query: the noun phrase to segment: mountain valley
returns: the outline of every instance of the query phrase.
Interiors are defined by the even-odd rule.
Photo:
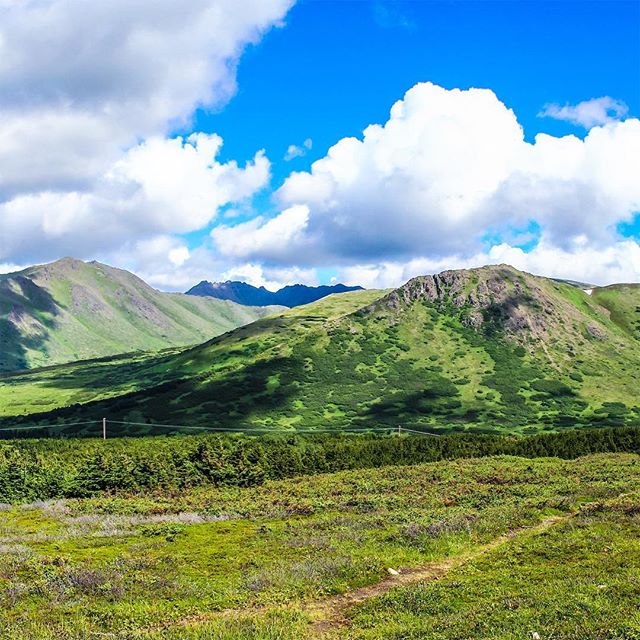
[[[392,291],[358,291],[335,295],[264,318],[196,346],[160,354],[115,357],[107,361],[65,365],[27,374],[5,376],[0,387],[2,426],[86,420],[104,417],[141,424],[135,432],[154,433],[153,423],[252,431],[341,430],[393,429],[399,425],[411,430],[441,433],[462,431],[520,433],[564,430],[577,427],[631,424],[640,420],[640,400],[637,393],[640,370],[640,286],[618,285],[594,289],[590,295],[571,285],[527,274],[505,265],[417,277]]]

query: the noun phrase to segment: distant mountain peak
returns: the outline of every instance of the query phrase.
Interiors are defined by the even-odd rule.
[[[267,289],[263,286],[256,287],[245,282],[228,280],[224,282],[211,282],[204,280],[187,291],[187,295],[211,297],[233,301],[248,306],[256,306],[277,305],[289,307],[294,307],[309,303],[335,293],[341,293],[363,289],[359,286],[347,286],[340,283],[333,285],[323,285],[315,287],[299,284],[288,285],[274,292]]]
[[[276,308],[248,308],[213,298],[197,299],[180,294],[157,291],[134,274],[96,261],[86,262],[69,257],[65,257],[50,263],[37,265],[10,274],[0,274],[0,372],[24,369],[86,358],[100,357],[133,350],[152,350],[197,343],[280,310]]]

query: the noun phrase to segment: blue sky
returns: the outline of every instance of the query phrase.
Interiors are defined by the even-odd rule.
[[[538,116],[547,103],[572,104],[607,94],[625,102],[632,116],[640,111],[640,3],[619,1],[477,1],[443,2],[307,0],[296,5],[287,17],[286,27],[272,31],[244,56],[238,72],[239,91],[222,111],[197,110],[192,129],[219,133],[225,140],[222,159],[250,158],[257,148],[264,148],[272,161],[272,187],[278,187],[292,170],[306,170],[341,137],[359,135],[368,124],[385,122],[390,106],[417,82],[430,81],[446,88],[490,87],[507,106],[514,109],[529,141],[540,131],[558,136],[573,134],[584,137],[587,131],[571,123]],[[314,147],[303,156],[287,162],[283,159],[289,144],[299,145],[310,137]],[[640,222],[621,224],[618,229],[623,236],[640,237]],[[254,202],[262,212],[274,211],[268,192]],[[534,245],[528,236],[520,246],[530,250]],[[193,245],[200,243],[201,233],[189,238]],[[327,268],[321,276],[325,281],[335,270]],[[529,231],[538,225],[533,221],[525,225]]]
[[[133,270],[160,288],[184,289],[200,279],[241,279],[271,287],[296,282],[328,282],[335,279],[372,286],[391,286],[419,273],[504,261],[536,273],[599,282],[640,278],[640,1],[564,1],[244,0],[163,0],[157,3],[101,0],[89,16],[79,0],[31,0],[0,6],[0,39],[7,62],[0,73],[0,272],[66,255],[101,260]]]
[[[274,184],[278,186],[291,170],[305,169],[341,137],[359,134],[368,124],[386,121],[390,106],[417,82],[429,81],[447,88],[490,87],[507,106],[514,109],[529,139],[541,131],[559,135],[585,132],[567,123],[537,116],[545,103],[575,103],[607,94],[624,101],[635,116],[640,112],[640,2],[594,1],[446,1],[306,0],[293,7],[283,28],[271,31],[261,43],[245,52],[238,70],[238,92],[220,112],[197,111],[193,129],[219,133],[226,140],[222,158],[250,158],[257,148],[265,148],[274,165]],[[313,140],[313,152],[286,164],[282,159],[289,144],[301,144],[307,137]]]

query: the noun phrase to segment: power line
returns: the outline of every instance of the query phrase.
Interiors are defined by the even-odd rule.
[[[107,420],[107,424],[116,424],[138,426],[157,427],[161,428],[182,429],[187,429],[211,431],[213,430],[224,431],[229,431],[246,430],[239,427],[235,428],[215,427],[203,427],[183,425],[177,425],[153,423],[146,423],[123,421]]]
[[[440,434],[431,432],[422,431],[411,429],[405,427],[401,427],[400,430],[404,432],[406,432],[423,435],[438,437],[442,436],[444,434]]]
[[[62,428],[66,427],[83,425],[92,424],[99,424],[99,420],[95,420],[91,421],[87,421],[71,423],[42,425],[37,426],[33,426],[0,428],[0,431],[34,430],[41,429]]]
[[[139,426],[181,429],[189,429],[211,431],[227,431],[234,432],[239,431],[244,432],[261,431],[281,433],[289,433],[293,434],[298,433],[307,432],[311,433],[323,431],[331,432],[338,431],[381,431],[391,431],[392,427],[365,427],[359,428],[355,427],[335,428],[303,429],[296,429],[289,431],[278,430],[270,427],[202,427],[186,425],[179,425],[141,422],[121,421],[111,420],[107,419],[107,423],[115,424]]]
[[[250,434],[254,433],[264,433],[278,435],[316,434],[323,433],[358,433],[365,434],[375,432],[401,433],[405,432],[420,435],[438,437],[443,435],[404,427],[400,425],[385,427],[378,426],[366,427],[343,427],[295,428],[291,430],[283,430],[271,427],[237,426],[239,427],[219,427],[215,426],[207,427],[188,425],[182,425],[112,420],[104,418],[99,420],[85,421],[69,423],[10,427],[0,428],[0,432],[54,429],[59,429],[76,426],[91,425],[103,425],[103,437],[106,437],[106,424],[126,425],[165,429],[205,431],[211,433],[221,432]]]

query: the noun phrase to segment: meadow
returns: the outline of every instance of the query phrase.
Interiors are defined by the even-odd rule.
[[[345,471],[264,482],[254,487],[200,485],[176,491],[100,492],[88,497],[5,504],[0,512],[0,629],[7,640],[78,640],[92,637],[157,640],[214,639],[389,638],[482,638],[627,639],[640,637],[640,621],[636,606],[640,592],[640,467],[637,453],[606,453],[571,459],[497,456]]]

